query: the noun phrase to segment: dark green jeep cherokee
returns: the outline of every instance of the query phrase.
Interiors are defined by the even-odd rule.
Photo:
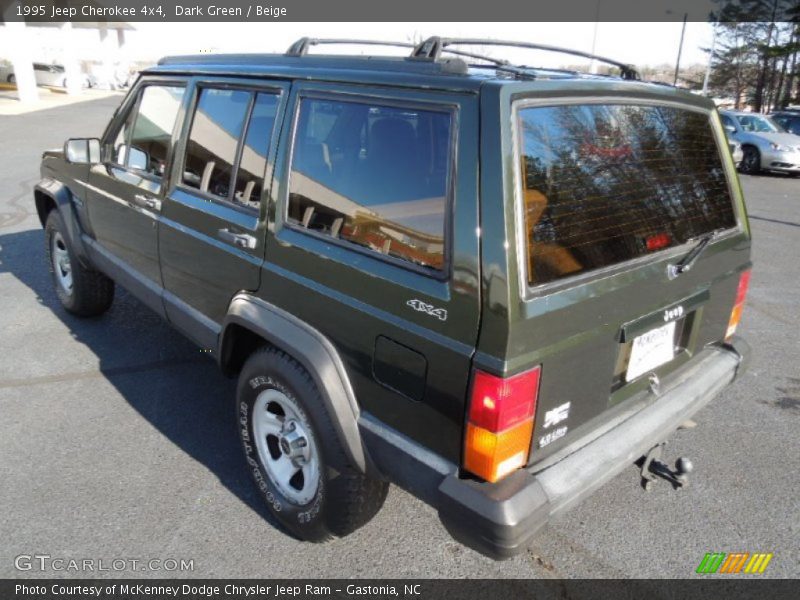
[[[666,86],[639,82],[634,69],[617,63],[619,78],[522,67],[455,47],[476,41],[430,38],[405,57],[307,55],[317,40],[301,39],[284,55],[209,55],[169,58],[141,74],[101,139],[69,139],[63,151],[45,153],[35,196],[56,290],[66,310],[82,316],[98,315],[110,307],[118,283],[215,356],[225,374],[239,376],[235,412],[247,466],[270,509],[291,534],[315,542],[354,531],[379,511],[391,481],[434,506],[454,538],[497,559],[523,550],[540,527],[639,459],[644,484],[659,476],[678,487],[686,484],[690,463],[682,458],[673,470],[658,459],[664,440],[734,380],[744,367],[748,347],[736,336],[750,270],[750,236],[743,198],[718,114],[709,100]]]

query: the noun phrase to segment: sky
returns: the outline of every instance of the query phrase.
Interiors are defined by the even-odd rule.
[[[681,22],[637,23],[524,23],[308,23],[269,22],[265,23],[134,23],[135,30],[127,32],[126,45],[121,56],[114,57],[124,61],[155,60],[168,54],[189,54],[201,52],[284,52],[293,41],[301,37],[340,37],[406,41],[415,41],[433,35],[456,37],[483,37],[527,41],[591,51],[594,42],[596,54],[641,66],[675,63],[681,32]],[[71,44],[81,59],[97,56],[98,32],[91,30],[75,30],[54,35],[53,29],[30,28],[28,39],[36,61],[57,62],[63,51],[65,36],[71,35]],[[706,64],[708,54],[701,49],[711,45],[712,30],[708,23],[688,22],[686,28],[681,65]],[[490,55],[506,58],[515,63],[549,67],[582,64],[581,60],[550,53],[490,48],[480,49]],[[6,53],[0,38],[0,58]],[[367,53],[375,53],[377,48],[366,48]],[[351,53],[353,48],[342,48]]]

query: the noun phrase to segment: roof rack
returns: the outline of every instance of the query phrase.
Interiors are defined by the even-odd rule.
[[[305,56],[311,46],[322,45],[368,45],[394,47],[415,48],[414,44],[406,42],[383,41],[341,38],[322,39],[316,38],[302,37],[293,43],[285,53],[286,56]]]
[[[610,59],[581,51],[534,43],[509,41],[475,38],[443,38],[434,35],[417,45],[412,53],[411,57],[418,60],[439,61],[443,52],[461,54],[478,58],[483,58],[494,62],[499,66],[513,66],[507,61],[500,61],[479,55],[464,53],[446,48],[451,45],[483,45],[516,47],[568,54],[596,60],[620,68],[622,79],[635,80],[640,80],[639,74],[633,66]]]
[[[307,56],[310,47],[320,45],[359,45],[410,48],[414,49],[408,59],[435,62],[445,62],[440,54],[445,53],[461,57],[472,58],[486,61],[497,70],[511,73],[520,78],[533,78],[534,74],[526,66],[513,64],[507,60],[468,51],[449,48],[450,45],[487,45],[517,47],[555,52],[590,58],[615,66],[621,70],[622,79],[636,80],[640,79],[638,73],[633,66],[585,52],[541,44],[474,38],[444,38],[433,36],[416,45],[408,42],[342,38],[317,38],[303,37],[294,42],[285,53],[286,56],[298,57]],[[460,64],[451,66],[455,72],[465,72],[467,68],[466,64],[456,59],[447,59],[447,62],[455,62]],[[559,69],[544,69],[554,71],[563,71]]]

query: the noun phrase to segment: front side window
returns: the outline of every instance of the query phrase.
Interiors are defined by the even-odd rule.
[[[171,86],[147,85],[141,93],[138,108],[128,140],[124,147],[116,146],[115,151],[115,158],[124,160],[123,166],[139,171],[153,177],[161,178],[164,174],[167,159],[170,151],[172,134],[184,92],[184,87]]]
[[[782,128],[770,119],[766,117],[758,115],[746,115],[744,116],[738,116],[737,119],[742,129],[747,132],[766,133],[783,132]]]
[[[391,106],[370,102],[303,98],[300,102],[290,174],[288,220],[295,225],[428,269],[442,270],[445,262],[445,231],[452,152],[452,116],[450,111]]]
[[[116,165],[125,166],[128,152],[128,141],[130,137],[132,126],[136,115],[135,106],[128,113],[114,140],[113,145],[110,149],[110,161]]]
[[[708,114],[673,107],[625,105],[567,105],[523,108],[518,111],[522,197],[526,228],[528,284],[535,285],[618,263],[684,243],[710,231],[735,227],[736,221],[727,180]]]

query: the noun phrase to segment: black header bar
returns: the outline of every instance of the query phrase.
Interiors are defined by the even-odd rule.
[[[124,22],[267,22],[276,20],[302,22],[368,22],[415,21],[438,22],[487,22],[520,21],[543,22],[613,21],[634,22],[657,21],[707,21],[725,8],[739,5],[743,0],[560,0],[556,2],[508,0],[457,0],[441,1],[421,0],[378,1],[372,0],[188,0],[179,2],[163,0],[0,0],[0,21],[25,21],[30,23],[97,22],[117,23]],[[775,21],[784,21],[800,18],[799,0],[777,0]],[[736,11],[737,19],[745,20],[761,18],[751,12]]]
[[[716,578],[685,580],[358,580],[337,579],[333,580],[187,580],[63,579],[0,580],[0,597],[4,600],[304,600],[437,600],[445,598],[456,600],[486,600],[490,598],[522,598],[532,600],[585,600],[611,597],[617,600],[640,600],[645,597],[654,600],[725,600],[754,599],[787,600],[796,598],[797,585],[795,581],[759,579],[743,576],[732,576],[728,579]]]

